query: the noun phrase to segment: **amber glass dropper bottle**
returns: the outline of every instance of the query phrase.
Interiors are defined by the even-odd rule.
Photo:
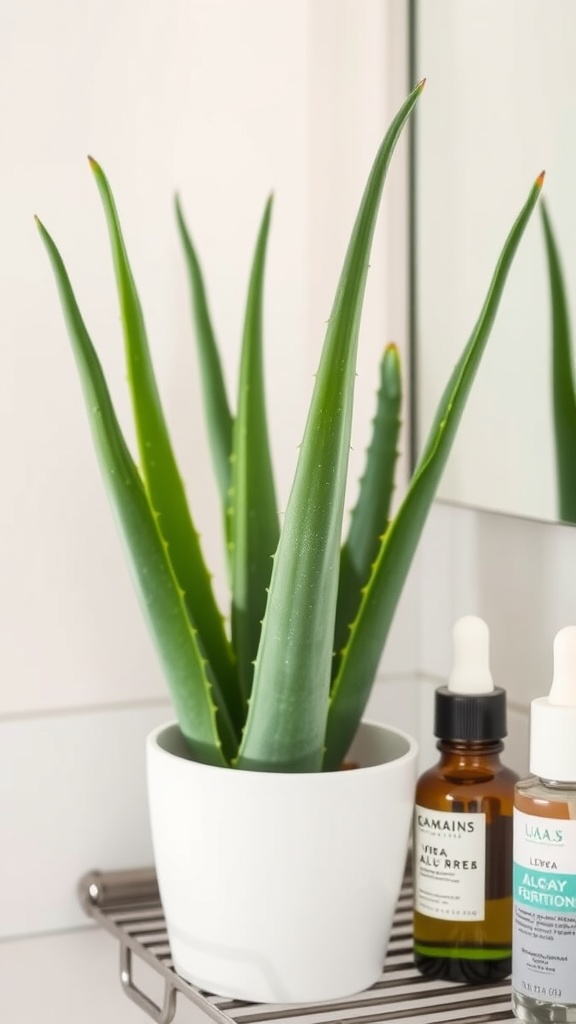
[[[511,971],[512,891],[512,825],[514,786],[518,776],[501,763],[502,739],[507,734],[505,690],[494,687],[489,665],[489,634],[485,621],[469,615],[455,623],[453,666],[448,686],[436,690],[434,731],[440,753],[439,763],[422,775],[417,783],[413,851],[415,898],[414,927],[414,959],[419,971],[432,977],[461,982],[489,983],[505,978]]]

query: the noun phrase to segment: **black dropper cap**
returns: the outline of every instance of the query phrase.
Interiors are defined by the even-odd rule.
[[[434,735],[440,739],[458,741],[493,741],[501,739],[507,735],[506,692],[501,688],[494,688],[491,692],[482,694],[465,694],[455,693],[446,686],[437,689],[435,695],[435,708]]]

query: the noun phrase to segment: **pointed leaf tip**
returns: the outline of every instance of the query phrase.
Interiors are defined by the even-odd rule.
[[[419,82],[417,86],[417,87],[421,93],[422,92],[426,85],[427,80],[425,76]]]
[[[543,170],[538,176],[535,183],[538,188],[542,188],[544,181],[546,172]]]

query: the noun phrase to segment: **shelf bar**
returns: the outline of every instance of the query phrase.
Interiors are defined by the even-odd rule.
[[[490,985],[461,985],[431,980],[418,973],[412,962],[411,927],[412,888],[408,878],[403,885],[392,930],[389,949],[380,980],[368,990],[345,999],[324,1003],[278,1005],[250,1004],[206,993],[178,976],[174,971],[155,872],[151,867],[130,871],[90,872],[81,879],[78,888],[80,901],[86,913],[118,940],[120,945],[120,981],[127,996],[158,1024],[172,1024],[177,1012],[178,997],[191,1001],[217,1024],[261,1024],[285,1021],[291,1024],[416,1024],[487,1024],[514,1020],[510,1004],[510,987],[508,981]],[[134,980],[134,966],[137,960],[161,977],[164,986],[161,1003],[148,996]]]

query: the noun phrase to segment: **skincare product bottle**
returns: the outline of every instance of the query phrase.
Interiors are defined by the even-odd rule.
[[[514,812],[514,900],[512,1004],[516,1017],[531,1024],[543,1022],[576,1022],[576,626],[569,626],[558,633],[554,642],[554,674],[549,696],[534,700],[531,705],[530,776],[516,784]]]
[[[489,665],[489,633],[485,621],[470,615],[455,622],[453,637],[453,666],[448,685],[435,691],[435,732],[441,757],[437,765],[422,775],[417,783],[413,851],[415,897],[414,902],[414,961],[422,974],[453,981],[488,983],[505,978],[511,971],[512,910],[512,825],[514,786],[519,776],[501,764],[502,739],[506,734],[506,691],[494,687]]]

